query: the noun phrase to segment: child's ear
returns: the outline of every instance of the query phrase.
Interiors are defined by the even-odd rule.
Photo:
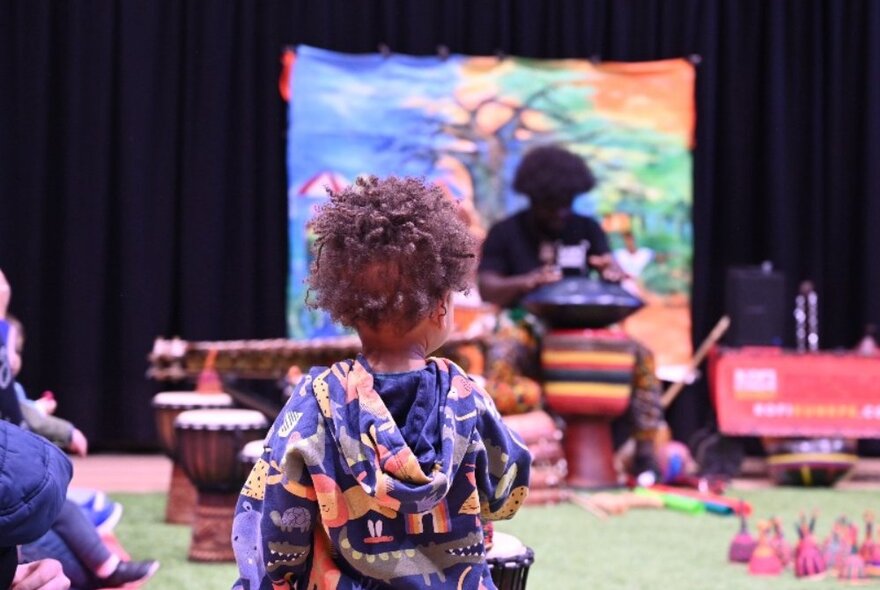
[[[444,299],[438,300],[429,316],[432,322],[436,323],[438,326],[442,326],[445,317],[449,311],[450,300],[448,298]]]

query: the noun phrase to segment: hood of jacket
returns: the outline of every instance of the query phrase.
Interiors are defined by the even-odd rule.
[[[430,358],[416,381],[418,389],[408,410],[405,423],[399,427],[375,387],[375,379],[365,359],[358,357],[313,374],[309,390],[318,403],[328,438],[352,475],[367,493],[403,512],[411,513],[429,511],[446,496],[470,444],[477,420],[479,396],[473,395],[473,384],[463,371],[445,359]],[[381,394],[386,400],[397,395],[406,396],[408,391],[396,392],[394,380],[386,380]],[[401,380],[401,386],[412,387],[413,380]]]

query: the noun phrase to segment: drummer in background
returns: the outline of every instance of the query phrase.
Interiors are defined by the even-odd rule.
[[[522,297],[541,286],[561,280],[565,276],[579,276],[594,270],[606,281],[619,282],[626,276],[613,258],[605,232],[596,220],[572,212],[574,197],[594,189],[597,181],[585,161],[579,156],[559,146],[548,145],[532,149],[524,156],[515,173],[513,189],[529,197],[530,207],[491,226],[483,245],[478,268],[478,286],[482,299],[509,309],[520,332],[508,331],[509,337],[520,344],[515,360],[521,374],[537,378],[537,348],[534,330],[529,331],[526,314],[517,307]],[[637,446],[632,470],[637,474],[647,471],[657,472],[654,439],[663,419],[660,401],[660,384],[655,375],[653,353],[639,344],[629,411]],[[491,350],[497,346],[490,343],[488,359],[498,356]],[[492,384],[491,366],[486,378]],[[532,347],[525,353],[522,347]]]
[[[582,275],[590,268],[598,270],[606,280],[617,282],[623,278],[622,272],[615,262],[604,231],[594,219],[576,214],[571,210],[575,197],[593,189],[597,181],[583,159],[561,147],[550,145],[536,148],[527,153],[516,171],[513,188],[529,198],[530,207],[499,222],[490,229],[484,242],[478,272],[480,294],[484,300],[506,307],[513,305],[524,295],[542,285],[557,281],[564,275]]]

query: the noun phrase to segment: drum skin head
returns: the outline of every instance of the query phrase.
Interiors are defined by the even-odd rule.
[[[153,398],[152,405],[156,408],[189,408],[193,409],[200,408],[208,408],[231,407],[233,403],[232,397],[225,393],[205,393],[193,391],[165,391],[157,393]]]
[[[187,428],[197,430],[230,430],[244,428],[263,428],[268,426],[268,421],[262,413],[254,410],[238,409],[202,409],[200,410],[189,410],[182,413],[175,418],[175,428]]]
[[[512,535],[501,532],[495,531],[493,537],[493,543],[492,548],[487,554],[487,558],[509,558],[521,555],[526,552],[526,547],[519,539]]]

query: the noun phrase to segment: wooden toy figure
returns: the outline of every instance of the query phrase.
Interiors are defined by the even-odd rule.
[[[771,539],[771,544],[777,552],[783,567],[787,567],[792,562],[793,552],[791,547],[784,537],[782,523],[780,517],[774,517],[770,520],[773,531]]]
[[[751,558],[757,544],[756,540],[748,531],[746,515],[744,510],[739,510],[740,522],[740,529],[731,542],[728,554],[729,561],[737,563],[748,563]]]
[[[807,525],[803,514],[797,527],[799,541],[795,550],[795,559],[794,568],[796,577],[807,579],[818,579],[825,576],[827,568],[823,554],[815,541],[813,534],[816,517],[815,512]]]
[[[848,526],[845,517],[840,517],[834,524],[830,534],[823,544],[823,552],[826,564],[829,569],[835,572],[839,571],[842,562],[849,553],[849,547],[846,542]]]
[[[866,511],[864,516],[865,524],[865,536],[859,552],[865,562],[866,573],[871,577],[880,577],[880,546],[873,539],[874,515],[872,511]]]
[[[849,553],[844,559],[840,566],[838,577],[841,581],[854,584],[860,584],[865,582],[868,578],[864,560],[860,554],[858,548],[858,530],[856,526],[852,525],[847,528],[848,539]]]
[[[783,570],[783,566],[777,553],[771,542],[771,524],[767,521],[760,521],[757,526],[758,530],[758,540],[757,545],[749,561],[748,570],[751,575],[764,576],[775,576],[780,574]]]

